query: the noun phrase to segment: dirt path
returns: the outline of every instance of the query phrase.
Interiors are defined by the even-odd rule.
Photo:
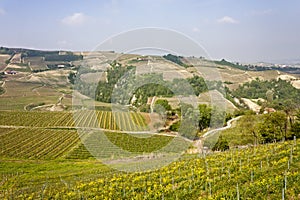
[[[202,137],[204,138],[209,136],[219,131],[221,131],[225,130],[229,128],[231,128],[233,122],[241,118],[241,116],[237,116],[239,117],[236,117],[232,119],[227,122],[225,127],[223,127],[215,129],[210,130],[203,135]]]
[[[215,129],[210,130],[203,135],[200,139],[193,141],[193,146],[194,148],[189,150],[188,153],[193,154],[199,153],[203,153],[203,141],[210,136],[220,131],[227,130],[225,129],[231,128],[233,122],[236,121],[242,117],[240,116],[238,116],[228,121],[225,127],[223,127]]]
[[[5,84],[5,82],[4,80],[1,86],[2,87],[4,88]]]
[[[140,132],[135,131],[131,131],[113,130],[100,128],[88,127],[82,127],[74,126],[76,127],[66,126],[55,126],[41,127],[37,126],[33,127],[31,126],[27,126],[9,125],[0,125],[0,128],[28,128],[37,129],[50,128],[67,129],[71,129],[88,130],[95,130],[108,132],[123,133],[136,134],[140,134],[161,135],[176,137],[176,135],[170,134],[158,133],[154,131],[138,131]]]
[[[155,95],[152,99],[150,106],[151,113],[153,113],[155,100],[156,100],[156,96]]]

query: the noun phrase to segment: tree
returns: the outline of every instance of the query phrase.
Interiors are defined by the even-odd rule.
[[[255,123],[257,116],[253,114],[249,113],[245,114],[240,120],[243,125],[243,128],[242,133],[245,135],[249,134],[253,135],[254,139],[254,143],[255,145],[259,143],[259,136],[257,132],[257,124]]]
[[[283,138],[286,139],[285,129],[286,125],[286,115],[284,112],[278,111],[279,112],[270,113],[265,115],[263,119],[263,122],[259,124],[258,128],[258,132],[260,135],[263,141],[264,142],[268,143],[273,141],[277,141],[283,139]]]
[[[169,104],[167,100],[163,99],[158,99],[155,103],[154,107],[154,111],[160,113],[164,110],[165,111],[169,111],[171,110],[171,106]]]
[[[292,137],[295,136],[298,138],[300,137],[300,121],[296,121],[291,127]]]
[[[208,128],[210,125],[212,112],[212,108],[208,106],[205,104],[200,104],[199,107],[199,130],[202,131],[206,128]]]
[[[217,142],[212,149],[214,151],[225,151],[229,149],[229,146],[228,141],[221,136],[217,139],[219,140]]]
[[[295,136],[298,138],[300,137],[300,111],[299,109],[296,113],[295,117],[296,117],[295,121],[291,126],[292,137]]]

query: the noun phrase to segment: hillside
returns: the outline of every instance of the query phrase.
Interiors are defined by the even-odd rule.
[[[17,48],[0,48],[0,174],[2,178],[0,185],[0,199],[176,199],[278,199],[284,196],[290,199],[300,198],[299,177],[299,168],[300,106],[299,74],[290,74],[278,67],[267,67],[237,64],[225,60],[217,61],[169,54],[161,56],[152,55],[125,54],[112,51],[82,52],[58,51],[45,51]]]
[[[1,187],[1,198],[39,198],[43,195],[43,198],[70,199],[86,198],[91,199],[115,199],[119,198],[156,199],[200,199],[218,199],[222,198],[229,199],[241,198],[254,199],[263,199],[267,197],[271,199],[279,199],[283,196],[295,199],[299,198],[300,189],[298,184],[300,176],[299,171],[299,140],[289,142],[266,145],[262,145],[244,150],[234,150],[224,153],[218,153],[204,157],[192,156],[186,156],[170,165],[155,171],[139,173],[125,173],[114,171],[95,161],[54,160],[28,160],[2,159],[0,164],[3,181]],[[27,180],[30,180],[30,188],[25,185]]]

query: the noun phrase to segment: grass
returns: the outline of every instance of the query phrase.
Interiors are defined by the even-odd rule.
[[[51,87],[47,86],[43,86],[43,84],[41,83],[35,83],[16,81],[6,81],[4,87],[6,91],[4,94],[0,95],[0,110],[24,110],[24,107],[29,104],[34,103],[42,102],[46,104],[53,104],[57,103],[58,99],[61,95],[61,94]],[[40,87],[43,87],[43,89],[39,90]]]
[[[234,147],[240,145],[245,145],[254,144],[254,139],[255,139],[251,130],[252,129],[247,129],[247,124],[252,123],[252,124],[256,124],[260,122],[262,116],[258,115],[252,117],[250,123],[248,118],[245,116],[238,120],[233,123],[232,128],[228,129],[225,130],[220,133],[223,137],[225,139],[228,141],[230,147]]]
[[[112,173],[113,170],[104,165],[100,162],[95,160],[96,161],[64,160],[36,160],[14,159],[9,158],[7,159],[0,158],[0,174],[2,179],[2,183],[0,187],[0,198],[4,198],[9,193],[13,192],[16,199],[20,193],[25,193],[30,194],[35,192],[40,193],[45,186],[47,188],[72,186],[76,182],[80,180],[84,182],[88,182],[107,175]]]
[[[195,155],[185,156],[169,165],[156,170],[138,173],[125,173],[112,170],[95,160],[78,161],[72,160],[53,160],[47,161],[41,160],[1,159],[0,166],[0,174],[3,178],[3,183],[0,187],[2,198],[22,199],[33,198],[77,199],[81,198],[88,199],[174,199],[235,199],[239,197],[243,199],[280,199],[283,191],[287,199],[297,199],[300,194],[299,182],[300,178],[299,168],[300,164],[299,153],[299,140],[282,143],[263,145],[241,150],[233,150],[222,153],[217,153],[200,158]]]

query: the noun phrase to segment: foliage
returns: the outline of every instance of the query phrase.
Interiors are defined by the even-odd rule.
[[[4,88],[0,86],[0,95],[5,93],[5,89]]]
[[[169,130],[171,131],[178,132],[179,128],[181,124],[180,121],[178,121],[174,123],[170,126]]]
[[[220,60],[222,61],[214,61],[215,64],[220,65],[230,66],[231,67],[243,70],[248,70],[248,67],[243,65],[241,65],[238,63],[235,64],[231,62],[229,62],[224,59]]]
[[[221,136],[217,139],[219,140],[217,142],[212,149],[214,151],[225,151],[229,149],[229,146],[228,141]]]
[[[115,86],[121,77],[122,77],[127,73],[135,67],[132,66],[122,67],[120,64],[116,63],[112,63],[111,65],[112,67],[108,69],[107,70],[107,82],[99,82],[96,89],[95,94],[91,94],[94,95],[95,95],[96,100],[98,101],[110,103],[111,101],[113,91],[115,87]]]
[[[252,145],[259,144],[259,135],[257,131],[258,127],[257,129],[258,124],[262,121],[262,115],[257,115],[249,113],[247,113],[240,117],[240,119],[232,123],[232,127],[223,131],[220,133],[224,139],[228,141],[230,148],[235,147],[241,145],[247,145],[251,144]]]
[[[69,62],[78,60],[82,60],[83,58],[83,56],[81,55],[65,54],[67,55],[58,55],[60,54],[56,55],[55,54],[53,55],[45,55],[45,61],[65,61]]]
[[[75,83],[76,73],[72,72],[70,72],[68,76],[68,79],[71,84],[74,84]]]
[[[182,62],[183,57],[182,56],[178,56],[170,54],[166,54],[168,55],[164,55],[163,58],[165,58],[165,59],[175,63],[186,68],[191,67],[191,65],[186,64]]]
[[[198,94],[208,91],[208,87],[203,77],[195,76],[191,77],[193,78],[188,78],[187,80],[192,87],[193,87],[195,95],[198,96],[200,95]]]
[[[138,88],[134,93],[137,99],[134,104],[136,106],[142,105],[146,103],[149,97],[158,96],[165,97],[169,97],[173,96],[173,92],[167,87],[161,84],[149,83],[150,84],[146,84]]]
[[[260,135],[262,142],[269,143],[275,141],[279,141],[287,138],[286,135],[285,124],[286,126],[286,114],[283,112],[279,112],[280,111],[277,112],[266,114],[263,116],[263,121],[259,124],[258,128],[258,132]]]
[[[1,198],[37,199],[41,197],[45,198],[68,199],[200,199],[246,199],[281,199],[283,194],[288,199],[297,199],[300,192],[299,183],[300,176],[299,169],[299,141],[288,141],[290,142],[262,145],[241,150],[233,149],[225,152],[208,155],[204,157],[194,156],[185,156],[167,166],[153,171],[130,173],[125,173],[111,170],[97,161],[54,161],[32,162],[24,161],[20,162],[5,160],[0,163],[2,176],[5,181],[1,186]],[[47,187],[43,188],[46,183]]]
[[[300,103],[300,90],[292,86],[290,82],[280,79],[276,80],[264,81],[257,79],[250,82],[245,83],[239,86],[240,87],[232,92],[233,96],[240,98],[256,99],[261,98],[269,100],[264,106],[273,107],[276,109],[282,109],[285,107],[290,106],[297,107]]]
[[[297,138],[300,137],[300,110],[297,110],[296,113],[295,117],[296,117],[295,121],[291,126],[292,137],[296,136]]]
[[[169,111],[171,110],[171,106],[169,104],[167,100],[163,99],[159,99],[155,101],[154,110],[154,111],[159,113]]]
[[[149,112],[151,111],[150,106],[150,105],[145,104],[141,106],[140,107],[140,112],[150,113]]]
[[[291,128],[292,136],[296,136],[297,138],[300,137],[300,122],[298,121],[297,120],[294,124],[293,123]]]
[[[197,107],[199,107],[199,130],[202,131],[210,126],[211,121],[212,109],[212,108],[205,104],[201,104]]]

